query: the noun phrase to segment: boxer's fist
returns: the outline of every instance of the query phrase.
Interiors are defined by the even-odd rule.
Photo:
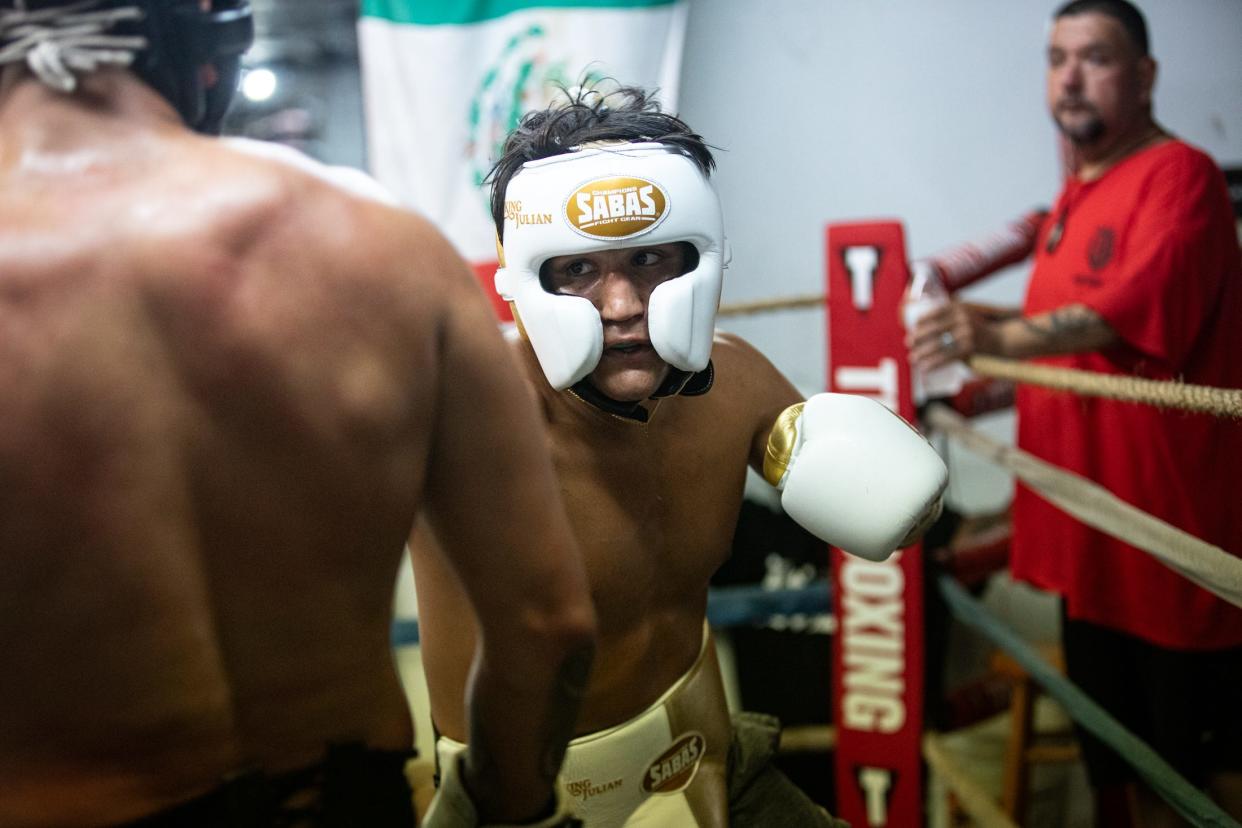
[[[769,437],[764,466],[764,477],[781,491],[782,507],[796,522],[826,542],[865,559],[884,560],[895,550],[917,541],[939,514],[942,494],[947,483],[947,469],[937,453],[913,427],[878,403],[861,396],[845,394],[819,394],[782,412]]]

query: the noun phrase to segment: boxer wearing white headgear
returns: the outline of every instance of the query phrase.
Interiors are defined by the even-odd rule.
[[[692,271],[655,287],[647,308],[650,343],[665,362],[682,371],[697,372],[707,367],[727,255],[720,204],[714,189],[694,161],[659,144],[646,142],[591,147],[528,162],[510,181],[505,194],[503,265],[496,274],[496,287],[501,296],[513,302],[550,385],[565,390],[589,374],[599,362],[605,341],[600,313],[583,297],[552,294],[541,285],[540,268],[552,257],[674,242],[691,243],[699,257]]]
[[[836,824],[772,765],[775,729],[751,718],[731,721],[710,637],[703,635],[708,582],[730,552],[748,468],[769,467],[794,517],[852,550],[883,558],[920,524],[943,483],[943,466],[920,436],[879,405],[837,395],[807,402],[761,354],[738,337],[712,331],[727,256],[719,205],[707,177],[714,165],[706,143],[682,121],[660,110],[641,90],[625,89],[605,97],[580,95],[568,104],[529,114],[509,138],[493,175],[492,211],[504,259],[496,287],[514,306],[523,337],[512,338],[513,355],[542,411],[565,505],[580,542],[601,631],[595,665],[561,775],[576,816],[594,828],[704,828],[731,825],[827,826]],[[451,573],[436,565],[436,538],[421,525],[411,541],[432,717],[442,736],[437,756],[446,764],[472,730],[458,699],[470,680],[473,633],[470,606]]]

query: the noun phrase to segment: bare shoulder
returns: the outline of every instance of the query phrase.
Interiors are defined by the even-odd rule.
[[[217,174],[208,179],[219,189],[226,189],[235,194],[234,204],[242,209],[266,210],[290,227],[305,226],[314,231],[313,236],[332,240],[334,227],[347,232],[357,232],[386,218],[390,221],[405,221],[411,228],[427,224],[410,212],[400,210],[396,200],[376,181],[360,170],[323,164],[293,149],[279,145],[237,138],[207,140],[196,166],[215,170]],[[336,220],[332,225],[314,221],[318,214],[322,220],[333,214]]]
[[[455,342],[461,310],[484,304],[472,272],[449,243],[426,219],[360,190],[355,177],[348,187],[311,159],[277,149],[206,139],[186,145],[179,168],[167,171],[159,184],[165,213],[181,212],[162,222],[156,241],[137,227],[133,235],[156,252],[142,264],[147,284],[167,300],[160,308],[200,330],[228,354],[238,354],[237,343],[280,364],[323,377],[362,375],[346,361],[366,361],[385,377],[433,377],[447,337]]]
[[[719,381],[731,383],[741,382],[759,389],[775,385],[789,385],[788,381],[764,354],[740,336],[728,332],[716,331],[713,344],[712,357]]]
[[[764,354],[740,336],[718,331],[715,336],[712,357],[716,373],[716,386],[734,410],[749,410],[754,412],[758,422],[766,427],[780,410],[801,400],[802,396]]]
[[[727,405],[734,420],[745,426],[750,437],[749,463],[755,470],[761,470],[764,450],[770,430],[782,411],[803,399],[802,395],[776,367],[757,349],[741,337],[732,334],[717,332],[713,349],[713,363],[716,368],[716,383],[723,403]]]
[[[771,370],[775,370],[761,352],[743,338],[735,334],[718,330],[714,333],[712,356],[714,362],[743,367],[753,367],[759,365],[767,365]]]
[[[280,266],[300,264],[308,272],[345,277],[349,284],[418,292],[423,308],[446,302],[456,289],[467,289],[474,279],[451,245],[425,218],[402,208],[378,182],[358,169],[327,166],[290,148],[240,139],[225,139],[214,142],[213,152],[241,209],[231,228],[256,244],[253,253]]]
[[[276,166],[301,173],[320,180],[356,197],[371,199],[390,206],[398,206],[397,199],[374,178],[360,170],[348,167],[323,164],[296,150],[279,144],[234,137],[219,139],[220,145],[238,154],[266,161]]]

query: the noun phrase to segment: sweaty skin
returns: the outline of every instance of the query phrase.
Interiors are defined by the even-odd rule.
[[[12,68],[0,75],[0,550],[4,597],[0,604],[0,780],[0,825],[109,824],[149,814],[215,788],[228,772],[256,766],[275,772],[316,763],[330,740],[363,740],[376,749],[407,749],[413,734],[388,647],[392,591],[402,546],[419,506],[443,529],[457,593],[482,619],[483,648],[473,688],[475,715],[489,724],[491,766],[501,768],[481,810],[518,819],[544,806],[551,790],[538,756],[574,720],[556,671],[589,648],[592,619],[580,565],[538,432],[537,416],[467,268],[428,224],[409,214],[350,194],[305,169],[192,134],[156,93],[120,69],[83,79],[81,97],[53,93]],[[478,502],[503,532],[477,527]]]
[[[584,557],[599,624],[599,644],[577,731],[581,735],[620,723],[648,707],[691,666],[700,650],[709,578],[727,557],[742,499],[747,464],[760,470],[768,434],[779,413],[802,397],[761,354],[737,337],[719,334],[712,353],[717,381],[709,393],[696,397],[669,397],[658,402],[647,425],[608,414],[567,392],[557,392],[548,385],[527,342],[513,341],[531,394],[540,402],[561,491]],[[423,657],[429,683],[433,721],[444,735],[463,741],[468,728],[458,697],[469,670],[473,620],[461,610],[464,599],[423,526],[412,543],[423,634]]]

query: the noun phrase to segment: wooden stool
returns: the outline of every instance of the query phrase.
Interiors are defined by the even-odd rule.
[[[1019,824],[1023,824],[1027,805],[1030,770],[1032,765],[1071,762],[1079,758],[1079,750],[1072,733],[1038,734],[1033,733],[1034,704],[1040,689],[1023,667],[1004,651],[998,651],[991,657],[991,667],[994,672],[1008,678],[1012,683],[1012,695],[1010,707],[1010,732],[1004,760],[1003,773],[1002,806],[1007,815]],[[1064,660],[1060,645],[1046,644],[1038,647],[1041,656],[1063,674]]]

